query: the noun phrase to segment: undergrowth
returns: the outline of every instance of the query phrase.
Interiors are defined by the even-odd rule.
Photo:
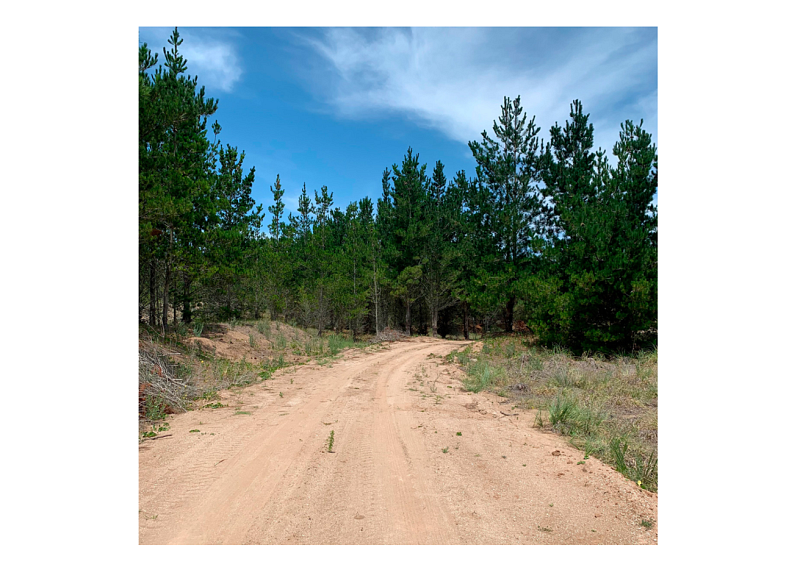
[[[472,392],[489,391],[513,400],[516,406],[536,411],[531,426],[544,428],[568,437],[574,446],[584,451],[586,457],[592,455],[609,464],[643,488],[654,491],[658,488],[657,414],[658,398],[658,350],[608,357],[601,355],[574,357],[561,348],[543,349],[520,337],[486,338],[481,349],[468,348],[445,357],[448,361],[460,364],[466,372],[463,382],[464,389]]]
[[[319,337],[314,329],[303,330],[284,323],[265,320],[239,320],[232,318],[226,323],[213,323],[197,321],[190,325],[179,322],[165,331],[152,328],[145,324],[140,325],[140,401],[139,405],[140,433],[149,433],[170,414],[185,411],[194,403],[205,403],[216,398],[219,390],[246,386],[271,379],[277,370],[296,364],[304,364],[309,359],[316,359],[319,364],[328,364],[344,350],[352,348],[367,348],[371,343],[353,339],[351,334],[344,335],[332,333]],[[202,337],[214,341],[224,337],[227,328],[247,335],[248,340],[242,346],[249,347],[248,355],[238,360],[231,360],[218,355],[216,348],[219,342],[212,342],[211,348],[192,339]]]

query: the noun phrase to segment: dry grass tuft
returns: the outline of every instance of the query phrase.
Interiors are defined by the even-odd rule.
[[[569,437],[573,445],[619,469],[630,478],[642,481],[642,488],[657,490],[658,394],[658,359],[656,351],[612,358],[585,355],[577,359],[558,349],[551,350],[540,348],[519,337],[486,338],[480,352],[468,349],[449,358],[464,367],[467,375],[464,380],[464,389],[475,392],[486,390],[514,400],[517,406],[538,411],[533,426],[543,427]],[[618,449],[616,455],[612,449],[612,442]]]

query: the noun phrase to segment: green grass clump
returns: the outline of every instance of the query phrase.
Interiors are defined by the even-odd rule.
[[[262,362],[261,367],[261,371],[258,372],[258,376],[263,380],[271,380],[275,371],[276,371],[289,365],[285,363],[283,354],[280,354],[277,359],[271,359],[271,360]]]
[[[331,355],[335,355],[343,350],[355,347],[355,343],[351,337],[336,334],[328,336],[328,347]]]
[[[548,407],[550,419],[550,423],[555,430],[570,433],[570,423],[572,418],[575,413],[575,401],[557,396]]]
[[[485,338],[480,352],[472,352],[469,348],[445,356],[444,361],[459,364],[465,372],[463,387],[470,392],[488,391],[513,400],[518,407],[533,410],[530,425],[551,430],[568,437],[572,445],[619,469],[622,473],[645,489],[657,491],[658,391],[658,350],[642,351],[611,356],[592,352],[577,356],[557,346],[550,349],[539,346],[528,338],[506,335]]]
[[[494,384],[503,375],[503,370],[484,361],[480,360],[470,364],[467,368],[468,379],[464,381],[464,386],[467,391],[476,393],[486,389]]]
[[[270,339],[271,337],[271,323],[268,321],[258,321],[257,328],[258,332],[262,334],[265,338]]]
[[[628,444],[626,440],[618,438],[615,438],[610,441],[609,446],[614,463],[615,470],[627,476],[628,471],[627,464],[625,459],[628,448]]]

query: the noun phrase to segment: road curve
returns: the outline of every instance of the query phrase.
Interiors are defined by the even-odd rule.
[[[139,543],[143,544],[656,544],[657,528],[646,530],[640,521],[657,519],[657,496],[642,490],[593,457],[580,465],[584,455],[557,436],[532,429],[533,415],[501,403],[501,397],[463,392],[457,368],[443,364],[442,356],[469,343],[419,338],[389,344],[374,352],[350,351],[329,366],[308,365],[279,371],[273,380],[222,394],[223,408],[192,411],[172,418],[170,432],[139,445]],[[333,453],[326,450],[331,430],[334,434]]]

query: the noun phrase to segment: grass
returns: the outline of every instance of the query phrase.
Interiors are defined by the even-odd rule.
[[[268,321],[262,321],[257,321],[257,328],[258,332],[262,334],[266,338],[269,340],[271,337],[271,323]]]
[[[571,420],[575,412],[575,402],[569,399],[563,398],[559,395],[548,405],[550,423],[553,428],[560,432],[565,432],[569,433]]]
[[[575,357],[562,348],[544,349],[519,336],[486,338],[479,353],[469,348],[446,355],[445,360],[462,366],[466,374],[463,380],[463,388],[469,392],[489,391],[513,400],[517,407],[535,410],[531,426],[550,430],[569,438],[570,443],[584,452],[586,461],[591,455],[609,464],[643,488],[653,491],[658,490],[658,354],[656,350],[612,357],[598,355]]]
[[[475,393],[485,390],[498,383],[502,380],[504,373],[503,367],[496,366],[485,360],[479,360],[474,363],[469,364],[467,368],[468,379],[464,381],[465,390]]]
[[[333,453],[334,439],[334,430],[331,430],[330,434],[327,441],[327,452],[332,453]]]
[[[219,400],[219,390],[246,386],[273,379],[276,370],[295,364],[305,364],[306,360],[293,358],[291,354],[318,359],[319,364],[330,364],[344,349],[369,347],[371,343],[353,339],[352,335],[329,333],[322,337],[316,337],[316,329],[306,331],[284,323],[272,322],[267,319],[243,320],[232,318],[225,324],[197,320],[191,324],[177,323],[165,333],[144,325],[140,325],[140,398],[139,409],[140,433],[152,437],[151,425],[164,421],[169,413],[184,411],[192,406],[211,409],[225,407]],[[205,332],[207,338],[217,342],[228,327],[248,335],[249,347],[259,351],[260,362],[250,362],[244,356],[239,360],[230,360],[217,355],[216,342],[187,342],[189,336],[199,337]],[[154,379],[160,376],[160,369],[169,369],[171,379],[175,377],[176,391],[167,396],[161,395],[163,388]],[[150,350],[163,360],[154,365]]]
[[[278,358],[262,362],[260,371],[258,372],[258,376],[263,380],[271,380],[274,372],[289,365],[285,364],[283,353]]]
[[[352,348],[354,346],[354,342],[352,338],[343,336],[341,335],[336,334],[328,336],[328,347],[331,354],[335,355],[344,350],[348,348]]]

